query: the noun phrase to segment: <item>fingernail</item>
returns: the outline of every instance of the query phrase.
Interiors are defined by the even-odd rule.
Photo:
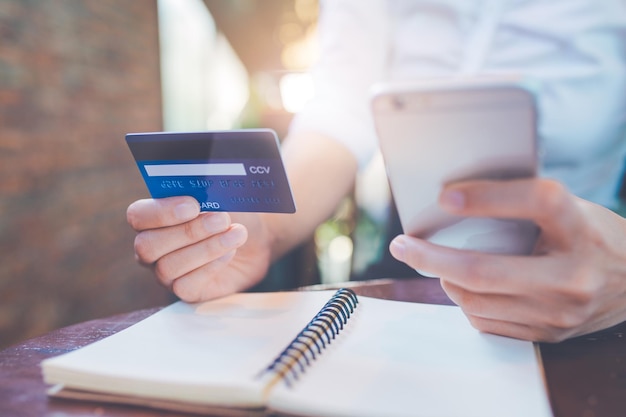
[[[463,193],[459,191],[453,190],[443,192],[440,198],[440,203],[442,207],[452,210],[456,211],[464,209],[465,204],[465,197]]]
[[[402,236],[398,236],[391,241],[389,249],[391,254],[399,261],[405,261],[406,244]]]
[[[240,225],[237,227],[233,227],[225,233],[221,235],[221,241],[223,246],[227,248],[236,248],[242,245],[246,241],[247,237],[247,232],[245,228]]]
[[[178,220],[189,220],[194,218],[198,213],[198,208],[196,203],[189,201],[191,202],[186,202],[178,204],[174,209],[174,214]]]
[[[203,224],[206,230],[211,233],[215,233],[220,232],[227,229],[230,224],[230,218],[227,213],[211,213],[205,215],[203,219]]]

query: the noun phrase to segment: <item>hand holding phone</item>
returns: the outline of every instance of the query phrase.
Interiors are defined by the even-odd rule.
[[[536,113],[532,94],[519,84],[497,81],[457,81],[415,85],[380,85],[375,88],[372,100],[373,116],[392,194],[394,198],[404,233],[442,245],[456,248],[507,254],[528,254],[532,252],[538,233],[537,225],[524,219],[469,218],[450,215],[438,206],[438,197],[444,184],[471,179],[507,179],[533,177],[537,172]]]

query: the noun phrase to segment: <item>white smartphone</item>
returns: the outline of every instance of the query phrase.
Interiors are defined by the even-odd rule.
[[[457,248],[504,254],[528,254],[533,250],[538,234],[538,227],[528,220],[463,217],[451,215],[438,207],[438,197],[444,184],[470,179],[505,179],[531,177],[537,174],[538,156],[536,130],[536,113],[533,95],[519,84],[499,81],[458,81],[431,83],[420,85],[379,85],[374,88],[372,99],[373,116],[390,186],[404,233],[429,240],[437,244]]]

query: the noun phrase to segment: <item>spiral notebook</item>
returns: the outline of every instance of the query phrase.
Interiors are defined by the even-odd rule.
[[[44,380],[51,385],[50,396],[130,404],[203,414],[232,416],[273,414],[303,416],[547,416],[551,415],[537,353],[532,343],[481,333],[472,328],[458,307],[400,302],[357,296],[348,289],[336,291],[243,293],[200,304],[175,303],[127,329],[78,350],[42,361]]]

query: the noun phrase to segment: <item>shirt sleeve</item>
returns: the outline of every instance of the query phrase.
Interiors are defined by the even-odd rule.
[[[388,54],[388,13],[385,0],[335,0],[325,1],[320,2],[319,37],[320,58],[312,70],[315,86],[315,95],[295,117],[290,127],[290,134],[295,134],[300,131],[312,131],[323,134],[336,140],[349,149],[362,167],[370,160],[378,146],[370,108],[370,89],[373,83],[384,78]]]

